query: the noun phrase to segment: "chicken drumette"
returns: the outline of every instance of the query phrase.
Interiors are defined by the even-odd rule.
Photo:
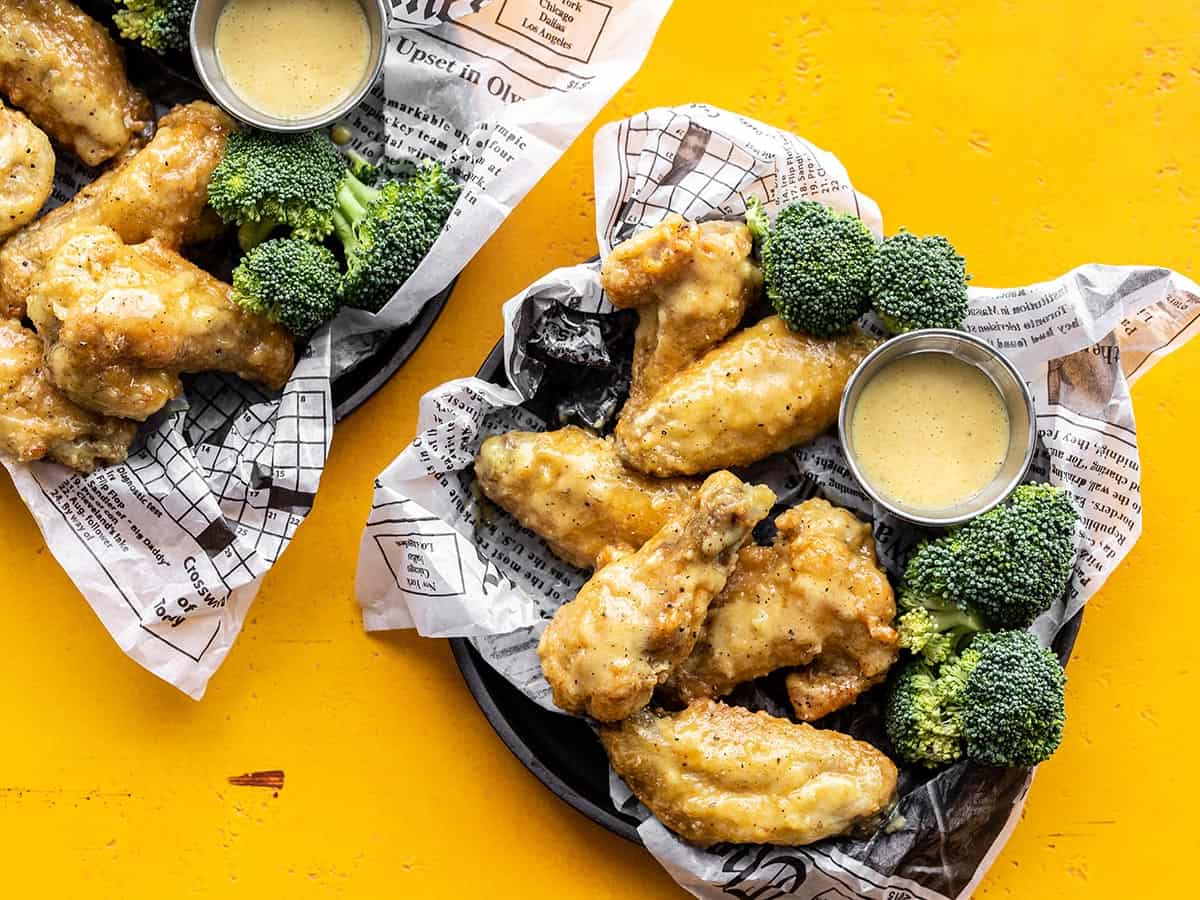
[[[768,513],[775,496],[764,486],[747,486],[727,471],[709,476],[690,503],[635,553],[629,554],[597,571],[573,600],[560,608],[542,635],[538,650],[544,675],[552,689],[555,703],[567,712],[586,713],[602,721],[618,721],[646,705],[655,689],[692,650],[712,598],[723,588],[741,547],[756,523]]]
[[[666,692],[685,702],[701,697],[722,697],[739,684],[784,668],[802,667],[788,678],[789,693],[798,718],[811,721],[853,702],[863,691],[882,680],[898,655],[894,595],[886,575],[877,564],[870,527],[848,511],[814,498],[781,514],[776,521],[778,533],[771,547],[751,546],[740,551],[737,567],[720,595],[712,603],[699,642],[665,686]]]
[[[153,239],[129,247],[110,228],[100,227],[80,232],[63,244],[50,258],[30,298],[29,313],[46,345],[46,367],[53,382],[76,403],[102,414],[144,420],[183,390],[178,374],[212,370],[230,372],[273,389],[281,388],[294,365],[293,338],[284,328],[235,304],[231,288]]]

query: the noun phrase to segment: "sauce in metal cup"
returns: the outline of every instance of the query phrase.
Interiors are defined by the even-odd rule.
[[[360,102],[378,78],[386,55],[388,11],[387,0],[309,0],[296,6],[284,0],[198,0],[191,24],[191,50],[197,73],[214,100],[236,118],[252,126],[269,131],[298,132],[322,127],[339,119]],[[288,20],[288,16],[307,15],[302,21]],[[306,35],[314,46],[304,51]]]
[[[872,499],[899,517],[921,525],[938,527],[959,524],[1001,503],[1022,480],[1032,459],[1036,438],[1033,401],[1027,385],[1008,359],[985,343],[965,332],[932,329],[905,333],[886,342],[869,355],[853,373],[844,392],[839,415],[839,429],[842,445],[852,472]],[[895,405],[896,435],[855,431],[882,421],[877,409],[884,379],[903,376],[910,380],[904,385],[915,402]],[[924,485],[926,495],[940,498],[936,503],[920,504],[888,478],[894,472],[915,472],[936,483]],[[914,374],[931,378],[956,376],[954,385],[930,382],[928,396],[912,392]],[[896,455],[896,466],[880,465],[879,452]],[[937,438],[942,427],[946,436],[944,447]],[[928,490],[943,487],[936,480],[944,479],[946,491]]]

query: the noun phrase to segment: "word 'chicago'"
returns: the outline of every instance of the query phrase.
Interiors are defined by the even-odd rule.
[[[536,34],[546,42],[565,49],[572,49],[572,43],[565,37],[566,27],[575,21],[575,16],[568,11],[582,12],[580,0],[539,0],[539,12],[536,20],[532,21],[527,17],[522,17],[521,27]]]

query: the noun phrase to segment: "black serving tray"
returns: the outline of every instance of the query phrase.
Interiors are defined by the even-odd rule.
[[[529,699],[487,664],[466,638],[452,638],[449,643],[467,685],[478,705],[501,740],[529,771],[560,798],[593,821],[629,841],[640,844],[636,820],[618,810],[610,800],[608,763],[603,750],[592,731],[582,719],[546,710]],[[503,361],[503,342],[499,342],[493,349],[477,373],[478,378],[509,387]],[[1052,647],[1065,664],[1073,648],[1084,615],[1081,609],[1060,631]]]

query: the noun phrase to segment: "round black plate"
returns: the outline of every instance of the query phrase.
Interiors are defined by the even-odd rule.
[[[358,408],[374,393],[407,361],[433,326],[452,293],[453,283],[429,300],[412,322],[390,334],[369,356],[352,369],[334,378],[332,388],[335,420],[340,420]],[[145,90],[156,102],[173,105],[197,99],[210,99],[197,78],[190,55],[184,52],[173,52],[161,56],[133,43],[122,40],[131,80]],[[116,29],[111,26],[111,15],[118,5],[109,0],[76,0],[84,10],[116,34]]]
[[[429,300],[411,323],[396,330],[368,357],[352,369],[334,378],[332,385],[332,393],[335,421],[339,421],[359,407],[382,386],[412,355],[433,326],[449,299],[456,282],[452,282],[444,290]]]
[[[527,698],[491,667],[464,637],[449,640],[456,661],[474,698],[498,736],[530,772],[559,797],[592,820],[625,839],[640,844],[636,821],[617,810],[610,800],[607,759],[593,732],[581,719],[548,711]],[[1084,615],[1082,609],[1062,627],[1054,642],[1054,649],[1064,665],[1072,650]],[[499,342],[493,349],[477,373],[477,377],[508,387],[503,361],[503,342]]]

